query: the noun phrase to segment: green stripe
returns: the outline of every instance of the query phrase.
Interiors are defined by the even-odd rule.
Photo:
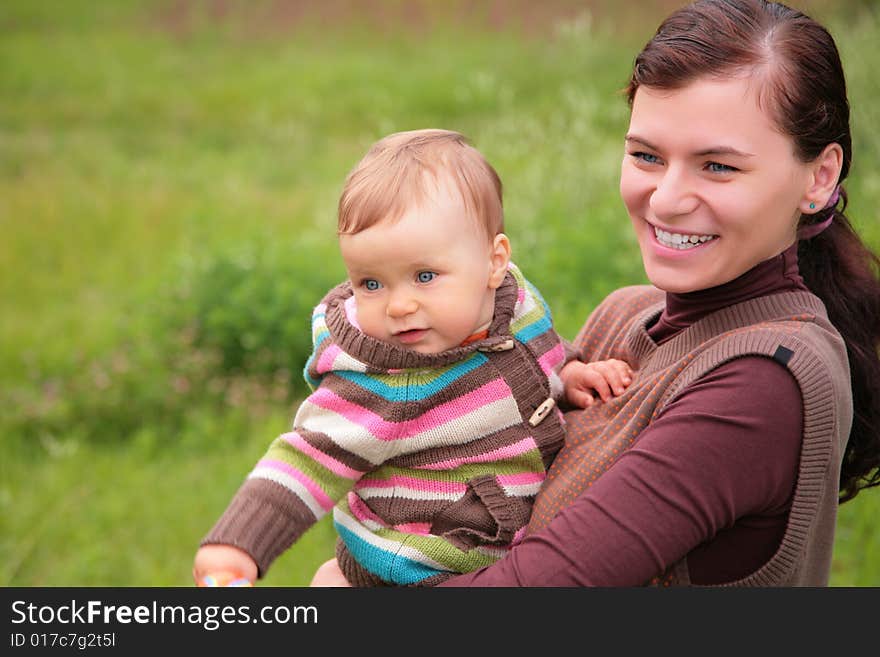
[[[454,572],[468,572],[494,563],[496,559],[475,550],[465,552],[455,547],[445,539],[435,536],[424,536],[404,533],[396,530],[382,528],[373,533],[378,536],[417,550],[429,558],[441,564],[447,569]]]
[[[353,485],[351,480],[336,474],[329,470],[319,463],[295,449],[280,436],[270,446],[264,458],[280,461],[286,463],[299,470],[315,481],[326,494],[335,501],[340,499]]]
[[[523,328],[539,321],[547,315],[539,302],[531,311],[515,318],[511,323],[511,333],[517,333]]]
[[[368,476],[370,480],[384,481],[394,476],[401,476],[432,481],[443,480],[464,484],[475,477],[489,474],[510,475],[528,472],[544,472],[543,462],[539,450],[533,449],[512,459],[482,463],[475,463],[463,464],[451,470],[443,470],[439,471],[413,467],[407,467],[383,466]]]
[[[417,384],[430,384],[471,360],[484,358],[480,353],[474,352],[467,357],[450,365],[440,368],[408,368],[394,374],[379,374],[369,373],[369,377],[390,388],[403,388]],[[402,376],[405,374],[410,376]]]

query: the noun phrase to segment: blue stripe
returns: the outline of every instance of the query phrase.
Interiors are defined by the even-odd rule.
[[[330,336],[329,330],[325,329],[317,333],[313,338],[313,344],[315,349],[320,346],[323,342],[325,340]]]
[[[525,343],[538,336],[552,329],[552,325],[547,316],[542,316],[541,318],[530,324],[514,334],[514,337],[521,342]]]
[[[399,386],[390,386],[375,377],[377,375],[348,371],[337,371],[333,373],[389,401],[421,401],[435,394],[489,361],[482,353],[474,352],[468,359],[450,368],[431,382],[423,384],[411,383]],[[406,373],[401,373],[398,377],[402,380]]]
[[[314,379],[309,375],[309,371],[311,366],[315,359],[315,354],[314,351],[307,361],[304,367],[303,371],[303,375],[306,382],[309,387],[313,391],[317,388],[320,383],[320,380]]]
[[[438,570],[412,560],[399,554],[390,552],[369,543],[338,523],[334,522],[334,526],[350,552],[360,565],[375,575],[386,581],[400,585],[407,585],[416,583],[424,579],[445,571]]]

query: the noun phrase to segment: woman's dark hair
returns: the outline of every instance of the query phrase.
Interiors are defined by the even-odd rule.
[[[770,112],[780,130],[792,137],[798,157],[806,163],[815,160],[829,144],[837,142],[844,152],[839,184],[848,176],[852,154],[849,111],[844,74],[836,44],[827,30],[809,17],[782,4],[763,0],[700,0],[669,15],[636,59],[627,91],[630,106],[640,85],[660,89],[678,89],[699,78],[721,78],[739,75],[759,76],[762,84],[758,102]],[[845,339],[850,364],[854,409],[853,424],[843,459],[840,481],[840,503],[853,499],[862,488],[880,485],[880,359],[877,352],[880,341],[880,259],[863,244],[843,212],[847,204],[846,192],[841,185],[839,203],[812,215],[801,215],[800,225],[819,223],[835,213],[830,227],[811,239],[802,240],[798,247],[799,267],[807,287],[823,300],[831,321]]]

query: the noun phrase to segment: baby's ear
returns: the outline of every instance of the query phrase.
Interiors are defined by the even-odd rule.
[[[502,283],[507,272],[511,256],[511,246],[508,238],[504,233],[499,233],[494,238],[490,254],[490,268],[489,287],[496,290]]]

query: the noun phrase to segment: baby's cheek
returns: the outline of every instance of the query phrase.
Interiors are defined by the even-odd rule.
[[[357,322],[352,322],[354,325],[359,326],[360,330],[367,335],[380,339],[385,339],[387,332],[384,323],[384,319],[379,310],[376,309],[373,304],[362,305],[358,307]]]

